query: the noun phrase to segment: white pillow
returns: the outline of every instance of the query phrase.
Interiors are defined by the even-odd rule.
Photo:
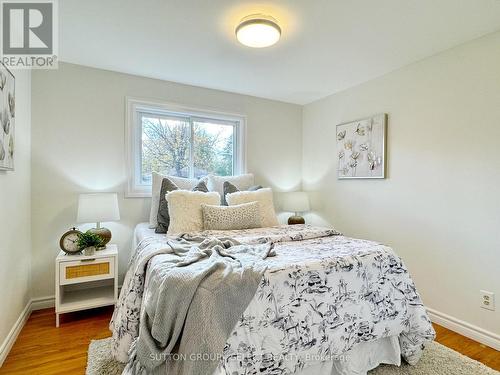
[[[222,197],[224,193],[223,189],[223,185],[226,180],[235,186],[240,190],[246,190],[254,185],[254,174],[244,174],[237,176],[220,176],[210,175],[208,176],[207,187],[209,191],[215,191],[219,193]]]
[[[161,186],[163,178],[169,178],[179,189],[186,190],[192,190],[197,184],[199,180],[173,176],[163,175],[153,171],[152,176],[152,197],[150,214],[149,223],[149,228],[156,228],[158,225],[157,216],[159,207]]]
[[[259,204],[259,208],[261,219],[261,223],[262,227],[270,227],[279,225],[274,208],[272,188],[264,188],[256,191],[243,191],[227,194],[226,199],[229,205],[230,206],[257,201]]]
[[[196,191],[177,190],[167,193],[166,197],[168,204],[170,222],[167,233],[169,235],[191,232],[194,232],[203,230],[203,225],[202,204],[214,205],[218,205],[220,201],[220,195],[216,192],[211,192],[207,193]]]

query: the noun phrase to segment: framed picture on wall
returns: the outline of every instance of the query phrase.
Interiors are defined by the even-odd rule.
[[[15,76],[7,69],[3,63],[0,63],[0,170],[14,170],[15,120]]]
[[[381,179],[385,178],[386,163],[386,143],[387,121],[387,114],[381,113],[370,117],[337,125],[336,129],[337,145],[337,153],[338,179]]]

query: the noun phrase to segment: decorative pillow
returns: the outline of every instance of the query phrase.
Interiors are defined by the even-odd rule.
[[[228,181],[224,181],[223,186],[222,205],[226,206],[228,205],[226,199],[226,194],[234,193],[240,191],[237,187]],[[253,185],[255,186],[251,186],[245,191],[254,191],[264,188],[260,185]]]
[[[203,224],[204,229],[209,230],[231,230],[257,228],[261,226],[261,221],[259,207],[259,202],[251,202],[239,205],[227,206],[218,206],[202,204]]]
[[[220,195],[216,192],[205,193],[197,191],[176,190],[171,192],[167,193],[166,199],[167,199],[170,218],[170,222],[167,233],[169,235],[191,232],[199,231],[203,230],[202,204],[214,205],[218,205],[220,201]]]
[[[197,179],[191,179],[174,176],[163,175],[154,171],[152,174],[152,195],[150,215],[149,222],[149,227],[153,229],[158,226],[157,215],[159,207],[160,195],[163,178],[168,178],[180,189],[187,190],[191,190],[197,185],[198,181]],[[203,177],[203,178],[199,180],[207,182],[207,177]]]
[[[255,201],[259,202],[259,208],[262,227],[268,227],[277,226],[278,222],[274,208],[272,188],[264,188],[256,191],[242,191],[229,194],[225,197],[230,207],[232,206]]]
[[[207,186],[210,191],[215,191],[219,193],[223,198],[223,185],[226,180],[235,186],[240,190],[247,190],[250,186],[254,185],[254,178],[253,174],[244,174],[237,176],[221,176],[209,175],[208,177]],[[222,199],[221,202],[222,205]]]
[[[167,233],[169,225],[170,219],[168,208],[168,203],[166,200],[166,194],[171,191],[179,190],[178,186],[172,182],[169,178],[163,178],[161,190],[160,195],[159,207],[158,211],[157,218],[158,225],[155,230],[155,233]],[[191,190],[194,191],[208,192],[208,190],[205,182],[200,180],[196,186]]]

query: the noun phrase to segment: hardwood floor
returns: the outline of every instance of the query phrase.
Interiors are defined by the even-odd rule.
[[[69,314],[61,316],[61,328],[55,328],[55,320],[54,309],[47,309],[33,312],[26,325],[20,334],[15,344],[0,371],[0,375],[5,374],[15,375],[20,374],[52,375],[56,374],[73,375],[84,374],[86,365],[88,345],[92,339],[100,339],[110,336],[108,325],[112,312],[112,308],[104,308]],[[438,325],[434,325],[437,333],[437,341],[469,357],[479,361],[492,368],[500,371],[500,352],[471,340]]]
[[[437,338],[436,341],[450,348],[482,363],[500,372],[500,351],[496,350],[456,333],[434,323],[433,325],[436,331]]]
[[[0,371],[0,375],[7,374],[11,375],[22,374],[50,375],[55,374],[76,375],[85,373],[88,346],[91,339],[100,339],[110,336],[108,325],[113,309],[109,307],[61,315],[61,328],[55,328],[55,316],[54,309],[49,309],[34,311],[19,336]]]

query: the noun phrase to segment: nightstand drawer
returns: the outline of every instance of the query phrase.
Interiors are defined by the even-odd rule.
[[[114,278],[115,274],[115,269],[114,258],[93,258],[89,259],[84,259],[76,261],[62,262],[59,265],[60,285],[64,285],[92,281]]]

